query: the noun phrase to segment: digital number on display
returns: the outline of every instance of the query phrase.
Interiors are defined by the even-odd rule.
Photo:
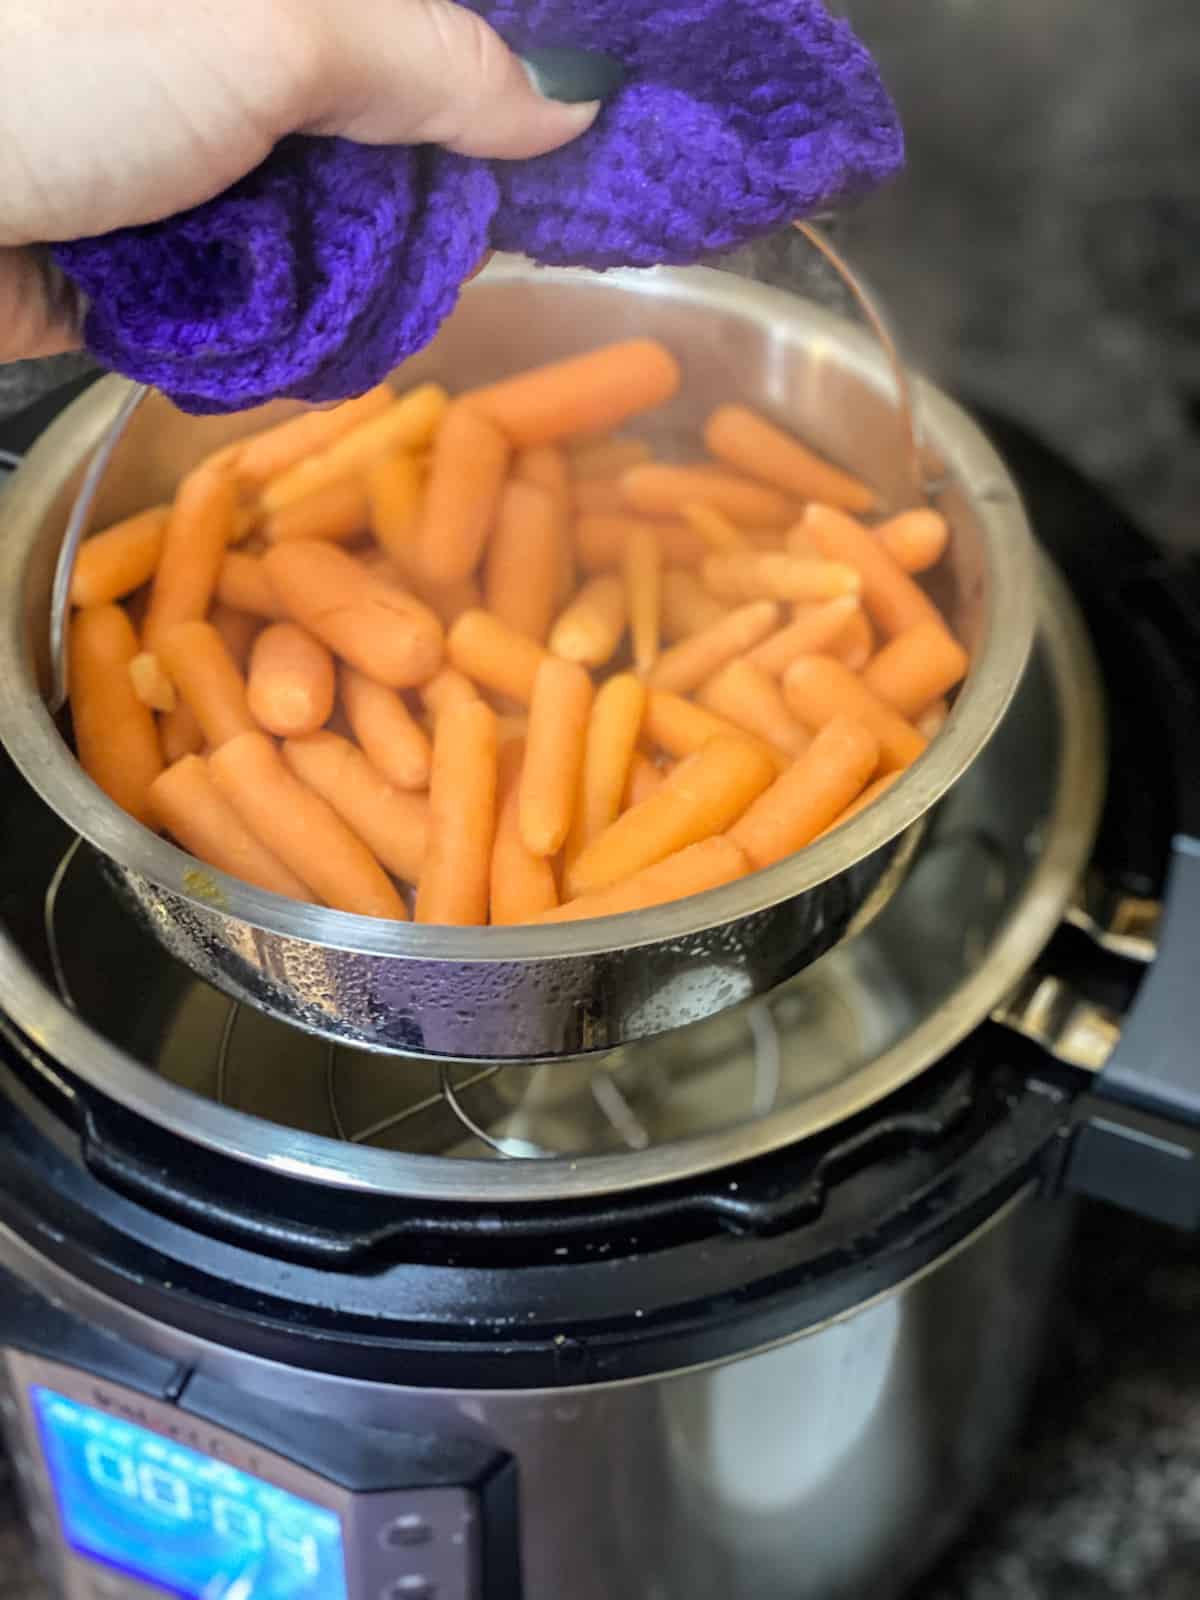
[[[214,1459],[37,1385],[30,1391],[66,1540],[76,1551],[190,1600],[347,1600],[341,1519],[333,1512]]]

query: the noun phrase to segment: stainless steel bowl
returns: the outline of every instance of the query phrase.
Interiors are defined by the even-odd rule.
[[[73,404],[35,447],[0,503],[0,734],[16,765],[44,801],[107,859],[112,876],[168,950],[220,989],[316,1034],[371,1049],[467,1059],[538,1060],[605,1049],[694,1022],[778,985],[840,942],[871,898],[880,899],[912,829],[969,767],[995,729],[1018,684],[1031,645],[1035,611],[1034,547],[1016,489],[999,458],[966,415],[928,382],[912,386],[926,471],[943,483],[935,499],[950,520],[953,540],[933,586],[970,653],[971,669],[946,727],[923,758],[880,800],[843,829],[769,870],[700,897],[637,914],[545,929],[449,929],[393,924],[290,902],[205,868],[119,811],[84,775],[49,710],[48,612],[56,556],[86,468],[130,398],[131,385],[109,377]],[[405,384],[436,374],[454,389],[624,336],[658,336],[680,356],[686,376],[681,395],[645,429],[664,453],[691,439],[717,400],[741,399],[773,414],[901,506],[911,497],[911,445],[886,357],[869,335],[815,305],[719,272],[695,269],[591,274],[500,260],[466,291],[460,307],[431,347],[403,370]],[[230,419],[189,419],[153,394],[134,413],[112,455],[92,512],[95,528],[169,493],[183,471],[216,446],[297,410],[285,403]]]

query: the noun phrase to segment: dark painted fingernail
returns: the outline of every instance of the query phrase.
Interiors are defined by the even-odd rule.
[[[568,48],[529,49],[523,53],[521,59],[537,91],[545,98],[570,104],[591,102],[606,99],[626,81],[625,67],[613,58],[602,53]]]

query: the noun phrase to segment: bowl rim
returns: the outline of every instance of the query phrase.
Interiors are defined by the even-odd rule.
[[[0,739],[27,782],[68,826],[111,860],[209,915],[216,913],[277,936],[330,949],[408,961],[484,965],[558,961],[675,942],[764,913],[852,869],[898,838],[927,812],[966,771],[998,725],[1020,682],[1035,637],[1036,587],[1035,547],[1020,495],[1004,463],[966,412],[925,378],[913,377],[913,400],[922,431],[977,514],[990,579],[976,654],[945,726],[920,758],[876,801],[849,822],[780,863],[699,895],[638,912],[542,926],[462,928],[381,920],[288,900],[209,868],[198,874],[196,860],[127,815],[84,774],[43,700],[34,675],[23,603],[27,567],[41,524],[68,479],[98,447],[137,386],[109,375],[72,403],[35,445],[6,488],[0,542],[0,589],[9,610],[0,616]],[[890,396],[895,387],[881,349],[857,326],[791,293],[708,268],[625,269],[597,276],[577,269],[547,269],[511,259],[497,261],[463,293],[475,296],[503,282],[583,278],[599,289],[729,304],[745,320],[777,331],[781,323],[835,335],[869,385]]]

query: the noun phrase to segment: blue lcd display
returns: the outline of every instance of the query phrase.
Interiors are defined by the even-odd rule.
[[[38,1385],[30,1391],[66,1540],[75,1551],[188,1600],[347,1600],[341,1520],[335,1513],[225,1464]]]

